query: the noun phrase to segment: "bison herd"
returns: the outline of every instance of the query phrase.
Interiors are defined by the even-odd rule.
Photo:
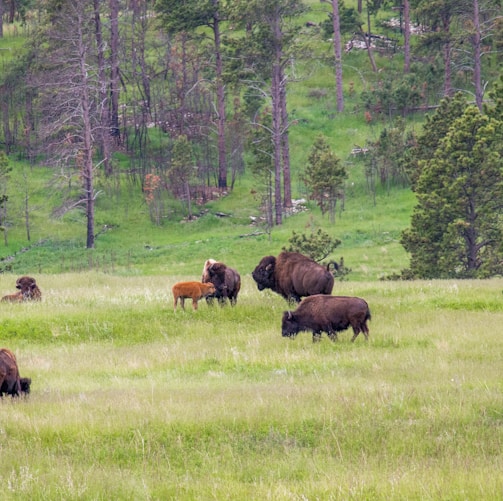
[[[259,290],[270,289],[289,302],[299,303],[295,311],[284,311],[282,319],[281,336],[293,338],[301,331],[312,332],[314,342],[319,341],[324,331],[332,341],[337,340],[337,333],[351,327],[353,331],[352,343],[361,331],[368,341],[369,333],[367,322],[372,317],[366,300],[357,297],[339,296],[331,296],[335,278],[328,268],[299,253],[282,251],[277,257],[271,256],[263,257],[253,271],[252,276]],[[197,310],[199,301],[204,298],[211,305],[215,299],[222,307],[228,301],[232,306],[236,305],[241,285],[241,275],[234,269],[213,259],[208,259],[204,264],[201,281],[177,282],[172,288],[175,312],[179,301],[184,310],[184,299],[192,299],[193,310]],[[30,392],[31,379],[20,377],[16,359],[11,351],[5,348],[0,350],[0,398],[4,393],[15,397]],[[16,281],[17,293],[2,297],[1,301],[11,302],[40,301],[42,294],[33,277],[23,276]]]
[[[251,274],[259,290],[270,289],[289,302],[301,303],[295,311],[285,311],[282,320],[282,336],[294,338],[300,330],[312,332],[314,342],[320,340],[322,332],[326,332],[330,339],[335,341],[339,332],[351,327],[353,331],[352,343],[361,331],[367,341],[369,336],[367,321],[371,319],[370,309],[366,301],[357,297],[331,296],[335,278],[327,266],[322,266],[301,253],[284,251],[277,256],[264,256]],[[204,297],[209,304],[216,298],[222,306],[228,300],[231,305],[236,305],[242,279],[237,271],[213,259],[208,259],[204,265],[200,282],[179,282],[173,286],[174,306],[176,311],[178,298],[182,298],[182,308],[184,298],[192,298],[193,308],[197,310],[197,302]],[[214,285],[214,290],[204,288],[204,283]]]

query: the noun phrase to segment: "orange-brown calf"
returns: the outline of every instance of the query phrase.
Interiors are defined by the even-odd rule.
[[[211,295],[216,292],[215,286],[211,283],[205,283],[193,281],[188,282],[180,282],[173,285],[172,290],[174,298],[174,308],[176,311],[178,300],[179,298],[181,305],[184,310],[184,300],[188,298],[192,299],[193,310],[197,310],[199,300],[203,298]]]

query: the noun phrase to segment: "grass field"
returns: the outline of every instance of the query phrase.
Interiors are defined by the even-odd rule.
[[[32,377],[32,394],[26,399],[4,398],[0,405],[0,478],[4,500],[212,500],[405,500],[462,500],[503,499],[503,358],[503,281],[337,282],[333,293],[360,296],[368,300],[372,311],[370,342],[359,337],[352,345],[349,331],[340,334],[338,343],[331,343],[325,335],[317,345],[306,332],[291,340],[281,338],[280,321],[287,304],[275,293],[258,291],[249,274],[243,276],[243,288],[235,308],[211,308],[202,302],[198,311],[173,311],[170,286],[186,276],[120,277],[94,272],[38,276],[44,299],[40,304],[2,304],[1,344],[15,350],[22,376]],[[0,292],[13,292],[13,276],[0,274]]]

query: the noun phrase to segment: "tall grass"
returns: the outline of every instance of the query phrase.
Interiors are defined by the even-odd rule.
[[[366,297],[372,310],[371,339],[350,343],[351,332],[342,332],[336,344],[323,337],[321,343],[313,344],[309,333],[301,333],[294,341],[281,338],[280,318],[287,305],[277,294],[258,291],[249,275],[243,276],[243,289],[235,308],[210,308],[203,301],[197,311],[173,311],[170,286],[184,275],[121,277],[94,272],[82,274],[41,275],[38,280],[44,296],[41,304],[2,304],[1,344],[15,350],[22,375],[32,377],[32,394],[26,399],[1,401],[0,433],[2,500],[188,499],[253,500],[329,499],[503,499],[501,479],[503,435],[502,359],[503,281],[347,282],[336,284],[337,293]],[[0,289],[9,292],[12,287],[9,277],[0,275]]]

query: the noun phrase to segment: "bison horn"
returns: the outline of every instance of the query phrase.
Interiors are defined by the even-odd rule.
[[[292,312],[290,311],[288,311],[288,319],[291,319],[292,317]]]

